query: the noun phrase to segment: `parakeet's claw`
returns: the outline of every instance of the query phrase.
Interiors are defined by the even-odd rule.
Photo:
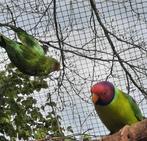
[[[120,128],[120,132],[121,138],[128,138],[129,132],[129,128],[130,126],[129,125],[125,125],[121,130]]]

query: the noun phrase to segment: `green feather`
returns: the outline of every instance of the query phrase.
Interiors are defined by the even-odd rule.
[[[45,52],[44,51],[40,45],[40,43],[32,36],[28,34],[23,30],[20,28],[16,28],[19,30],[14,30],[17,34],[21,42],[20,43],[16,41],[12,40],[1,34],[0,35],[0,46],[2,46],[6,51],[12,63],[22,72],[29,75],[40,76],[48,75],[50,73],[54,71],[58,71],[60,67],[60,66],[59,62],[55,59],[54,58],[45,56]],[[22,30],[22,35],[21,33]]]
[[[130,125],[143,119],[143,116],[138,106],[131,96],[128,95],[120,90],[116,88],[115,89],[115,95],[113,100],[109,104],[104,106],[99,105],[95,105],[96,110],[100,118],[107,128],[113,133],[117,131],[127,124]]]
[[[11,29],[15,32],[16,32],[18,37],[23,45],[30,48],[31,47],[32,48],[39,53],[39,54],[44,55],[45,53],[42,47],[41,46],[39,41],[35,39],[32,35],[30,35],[25,31],[23,29],[12,26],[10,26]]]
[[[126,100],[127,98],[129,102],[134,113],[134,115],[138,120],[139,121],[140,121],[144,118],[135,100],[129,95],[125,93],[124,93],[121,91],[124,95],[126,98]]]

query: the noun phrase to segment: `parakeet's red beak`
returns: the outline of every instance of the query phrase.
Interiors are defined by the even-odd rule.
[[[92,87],[91,88],[92,100],[94,104],[96,104],[99,98],[99,95],[96,94],[96,85],[95,85]]]
[[[98,101],[99,97],[98,95],[94,94],[92,94],[92,100],[95,105],[97,101]]]

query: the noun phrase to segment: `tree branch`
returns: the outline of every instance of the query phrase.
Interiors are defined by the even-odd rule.
[[[86,139],[88,138],[81,140],[84,141],[147,141],[147,119],[144,120],[139,122],[138,122],[132,125],[127,128],[128,129],[127,132],[125,132],[122,136],[120,131],[122,131],[123,127],[121,130],[111,135],[102,137],[101,139],[100,137],[97,139],[90,139],[92,138]],[[67,141],[65,140],[72,141],[78,141],[78,140],[69,136],[61,137],[52,137],[50,136],[45,139],[35,140],[38,141]]]
[[[122,136],[120,131],[119,131],[116,133],[115,134],[104,137],[103,137],[101,141],[147,141],[147,119],[144,120],[140,122],[138,122],[129,127],[128,128],[128,132]],[[97,141],[99,141],[98,139]]]
[[[99,17],[99,13],[96,7],[95,1],[94,0],[90,0],[91,6],[93,10],[95,13],[97,20],[102,28],[107,39],[114,54],[118,59],[118,60],[120,64],[127,76],[129,76],[129,77],[132,82],[142,93],[145,97],[147,97],[147,93],[141,85],[140,87],[134,79],[130,72],[128,71],[123,62],[124,62],[123,60],[117,52],[114,44],[113,43],[113,42],[110,36],[111,35],[109,30],[105,27],[101,20],[100,15]]]

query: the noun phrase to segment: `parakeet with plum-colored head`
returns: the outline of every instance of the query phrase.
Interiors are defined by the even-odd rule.
[[[31,35],[30,35],[25,31],[23,29],[12,26],[9,26],[17,35],[20,41],[20,42],[15,41],[7,37],[0,33],[0,46],[4,48],[6,51],[11,61],[19,70],[25,74],[36,76],[45,76],[54,71],[58,71],[60,68],[60,63],[55,59],[51,57],[49,57],[45,55],[45,51],[43,47],[38,40],[37,40]]]
[[[116,132],[126,125],[130,125],[139,121],[143,120],[144,118],[141,112],[141,111],[133,98],[129,95],[117,88],[111,83],[107,81],[104,81],[97,83],[91,87],[92,99],[93,102],[97,113],[104,124],[109,130],[112,133]]]

